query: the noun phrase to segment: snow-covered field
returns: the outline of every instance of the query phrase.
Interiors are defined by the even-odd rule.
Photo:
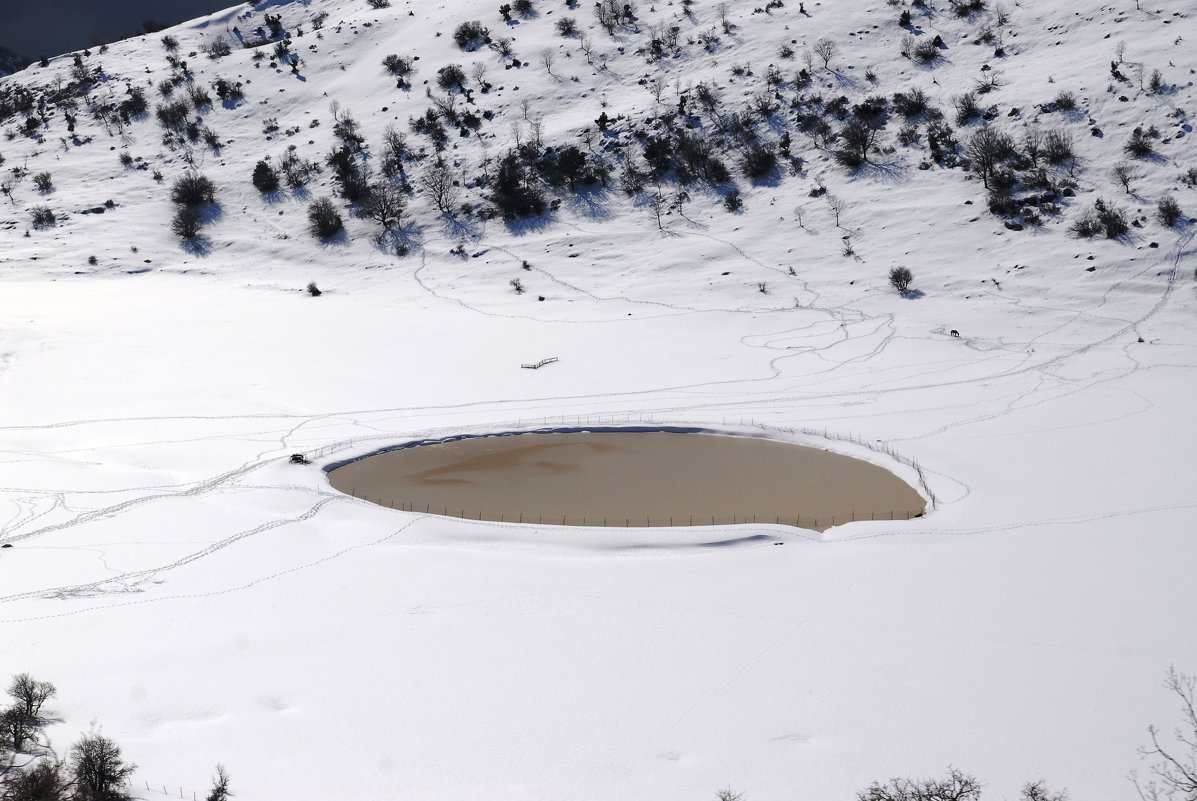
[[[193,162],[217,183],[220,207],[202,248],[183,249],[169,230],[169,183],[185,171],[184,151],[165,148],[153,117],[112,133],[78,111],[83,143],[71,143],[56,111],[40,138],[0,138],[4,167],[52,172],[54,190],[39,194],[26,177],[0,205],[0,540],[14,547],[0,551],[0,677],[24,671],[57,683],[55,747],[99,728],[136,763],[142,796],[203,792],[215,762],[228,765],[238,797],[268,799],[699,799],[729,785],[750,799],[848,799],[873,780],[962,768],[986,781],[986,798],[1011,798],[1038,777],[1080,799],[1127,799],[1147,724],[1172,725],[1175,702],[1159,685],[1168,666],[1197,673],[1197,465],[1197,344],[1193,228],[1160,226],[1152,212],[1165,192],[1196,213],[1197,193],[1178,179],[1197,159],[1189,134],[1197,35],[1188,2],[1012,4],[1004,60],[965,39],[984,20],[917,16],[922,36],[942,34],[949,54],[932,70],[899,55],[898,7],[877,2],[791,3],[766,15],[732,2],[735,30],[715,47],[650,64],[634,52],[644,34],[605,35],[585,4],[574,13],[608,66],[597,70],[552,27],[564,4],[541,0],[539,16],[505,27],[491,2],[399,3],[379,11],[352,0],[242,6],[172,30],[184,54],[236,24],[247,35],[267,11],[303,27],[301,75],[252,64],[249,50],[189,60],[198,81],[243,80],[245,103],[204,115],[226,146],[192,150]],[[306,232],[306,194],[264,200],[249,181],[254,162],[291,144],[316,161],[333,145],[330,99],[355,112],[368,142],[426,108],[423,85],[442,64],[487,61],[493,91],[473,97],[496,118],[449,153],[467,174],[507,151],[525,97],[547,140],[571,141],[600,114],[645,116],[657,102],[636,80],[657,73],[687,81],[718,80],[727,104],[744,103],[756,89],[729,66],[779,64],[779,43],[837,41],[836,73],[816,65],[814,89],[858,98],[920,86],[944,109],[989,66],[1001,73],[996,126],[1063,125],[1076,135],[1078,195],[1041,227],[1012,232],[986,210],[980,179],[958,169],[919,170],[920,152],[900,146],[877,166],[850,173],[796,132],[803,171],[755,185],[738,177],[746,209],[730,215],[718,191],[699,189],[658,228],[645,203],[617,191],[557,192],[561,206],[547,223],[446,222],[415,197],[403,258],[375,242],[375,224],[346,216],[349,236],[321,245]],[[863,438],[921,465],[938,506],[923,520],[840,525],[822,534],[769,526],[596,530],[473,523],[391,511],[335,493],[320,466],[400,440],[465,431],[640,421],[699,424],[726,431],[804,430],[803,439],[890,464],[844,437]],[[159,36],[112,45],[96,96],[169,74]],[[1097,196],[1115,201],[1143,223],[1118,240],[1074,238],[1067,226]],[[497,53],[458,51],[450,30],[472,17],[513,40],[527,66],[505,70]],[[1155,158],[1136,161],[1132,196],[1108,176],[1132,127],[1159,126]],[[1116,41],[1126,42],[1126,60],[1163,70],[1169,92],[1108,85]],[[640,29],[676,16],[685,36],[719,25],[714,3],[696,2],[692,20],[676,5],[640,6]],[[389,52],[420,54],[412,91],[397,91],[379,61]],[[1,81],[47,81],[71,67],[67,57]],[[44,204],[68,216],[25,237],[31,207]],[[918,292],[902,297],[886,281],[892,266],[909,266]],[[838,228],[825,198],[808,196],[817,176],[846,205]],[[1081,107],[1070,117],[1037,109],[1067,88]],[[146,160],[165,180],[119,164],[118,150]],[[330,12],[319,41],[304,20]],[[298,134],[262,134],[267,117]],[[561,360],[537,371],[519,366],[551,355]],[[287,463],[295,451],[316,457],[309,467]],[[538,53],[560,50],[550,76]],[[327,168],[309,191],[330,193]]]

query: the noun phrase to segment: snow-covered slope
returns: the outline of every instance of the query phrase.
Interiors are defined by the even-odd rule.
[[[534,15],[505,24],[492,3],[314,2],[242,5],[170,30],[176,51],[152,35],[2,79],[0,92],[31,85],[30,107],[0,124],[6,197],[0,197],[0,540],[0,673],[28,671],[59,685],[55,746],[99,726],[139,765],[135,786],[201,792],[219,760],[241,798],[704,798],[729,785],[750,798],[848,798],[873,780],[960,767],[986,780],[988,798],[1010,798],[1037,777],[1084,799],[1128,799],[1146,724],[1170,725],[1175,710],[1159,683],[1168,665],[1197,673],[1194,507],[1194,249],[1191,222],[1163,226],[1154,211],[1165,194],[1192,216],[1197,194],[1181,177],[1197,163],[1191,142],[1195,27],[1187,3],[1027,3],[955,14],[883,3],[727,4],[728,33],[715,3],[638,5],[636,21],[605,33],[589,7],[539,0]],[[791,436],[905,468],[845,438],[870,441],[921,465],[938,505],[924,520],[840,525],[821,535],[773,526],[592,530],[473,523],[389,511],[333,492],[319,466],[407,438],[450,433],[644,420]],[[801,114],[843,130],[856,103],[921,88],[963,145],[979,130],[1064,132],[1078,157],[1043,169],[1058,192],[1030,218],[992,215],[980,175],[932,158],[924,116],[912,145],[897,140],[904,119],[891,109],[867,164],[848,169]],[[319,164],[338,145],[332,102],[355,119],[367,147],[352,158],[381,178],[387,125],[407,135],[407,213],[388,235],[336,197],[347,232],[323,242],[308,233],[307,203],[338,188],[327,165],[305,186],[263,196],[250,181],[255,162],[287,152]],[[500,160],[538,129],[544,146],[576,146],[611,172],[608,185],[544,186],[549,213],[508,222],[489,213]],[[728,182],[679,184],[673,169],[629,197],[619,171],[671,125],[711,141],[733,172]],[[441,158],[462,185],[453,216],[441,215],[421,185],[439,160],[433,141],[408,125],[438,101],[480,118],[466,137],[453,125]],[[192,168],[217,184],[199,240],[185,245],[170,231],[172,183]],[[745,121],[759,146],[791,139],[791,159],[755,182],[741,172],[735,120],[765,91],[780,110]],[[1133,226],[1119,238],[1078,238],[1069,229],[1099,197],[1125,210]],[[187,112],[200,137],[165,137],[154,108],[187,96],[189,86],[205,86],[214,103]],[[513,46],[462,52],[452,31],[474,18]],[[956,123],[954,100],[981,83],[997,85],[977,99],[996,113]],[[902,55],[903,39],[939,36],[945,49],[927,64]],[[265,14],[277,14],[299,64],[274,59]],[[438,88],[438,69],[456,63],[469,75],[470,99]],[[802,87],[803,50],[824,37],[838,46],[827,70],[816,56]],[[407,89],[381,66],[386,55],[419,56]],[[678,26],[679,53],[650,59],[651,33]],[[142,86],[150,108],[125,123],[112,109]],[[1155,127],[1145,159],[1123,152],[1133,129]],[[893,266],[911,268],[914,292],[898,295],[886,278]],[[220,102],[213,86],[240,83],[245,99]],[[556,29],[572,16],[591,53]],[[698,84],[717,87],[721,103],[701,109]],[[1120,162],[1133,170],[1129,193],[1110,174]],[[49,206],[58,223],[34,228],[36,207]],[[233,46],[221,59],[202,52],[221,36]],[[561,360],[536,372],[519,366],[550,355]],[[1076,110],[1056,110],[1059,93],[1073,92]],[[312,454],[314,466],[288,465],[292,452]]]

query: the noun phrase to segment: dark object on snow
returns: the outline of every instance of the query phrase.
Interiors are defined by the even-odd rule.
[[[959,338],[960,336],[958,330],[953,329],[950,331],[950,335],[955,338]]]
[[[291,454],[290,461],[291,464],[310,464],[310,462],[304,454],[301,453]]]
[[[0,545],[0,548],[5,548],[3,549],[11,548],[13,547],[11,543],[6,543],[2,545]]]

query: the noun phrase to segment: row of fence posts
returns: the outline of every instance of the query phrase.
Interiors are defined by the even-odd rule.
[[[145,786],[146,791],[156,793],[158,792],[157,785],[152,787],[147,779]],[[169,796],[173,795],[164,783],[161,791],[165,796]],[[178,797],[185,800],[184,788],[178,787]],[[191,790],[193,801],[198,801],[198,792]],[[131,780],[126,780],[126,786],[132,791],[133,787]]]
[[[504,523],[594,526],[599,527],[618,527],[618,521],[622,519],[626,527],[630,527],[634,519],[639,527],[639,518],[599,517],[574,517],[572,524],[568,515],[563,515],[559,524],[555,516],[536,515],[534,521],[532,515],[516,514],[508,521],[506,513],[500,513],[498,517],[491,515],[484,517],[484,512],[468,512],[460,506],[456,513],[448,506],[442,506],[440,513],[427,503],[422,511],[412,502],[377,497],[372,499],[366,495],[358,496],[354,487],[351,491],[351,496],[381,506],[408,512],[430,514],[467,520]],[[887,517],[871,511],[867,519],[863,514],[858,518],[854,511],[847,516],[835,514],[821,519],[826,523],[830,519],[829,526],[861,520],[909,520],[922,514],[903,510],[899,513],[890,509]],[[711,516],[709,525],[768,524],[768,518],[754,514],[750,515],[727,517]],[[706,516],[691,516],[684,517],[657,518],[656,527],[708,525]],[[775,516],[773,523],[789,525],[791,519],[796,527],[801,527],[801,516],[793,518]],[[818,529],[820,517],[806,518],[813,528]],[[654,527],[653,518],[645,517],[645,527]]]

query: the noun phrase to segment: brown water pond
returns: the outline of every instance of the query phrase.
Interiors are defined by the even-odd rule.
[[[386,450],[333,468],[328,476],[335,489],[393,508],[478,520],[589,526],[678,526],[762,522],[781,523],[819,530],[855,520],[907,519],[923,514],[926,500],[906,482],[875,464],[816,448],[752,437],[656,431],[591,431],[469,437]]]

